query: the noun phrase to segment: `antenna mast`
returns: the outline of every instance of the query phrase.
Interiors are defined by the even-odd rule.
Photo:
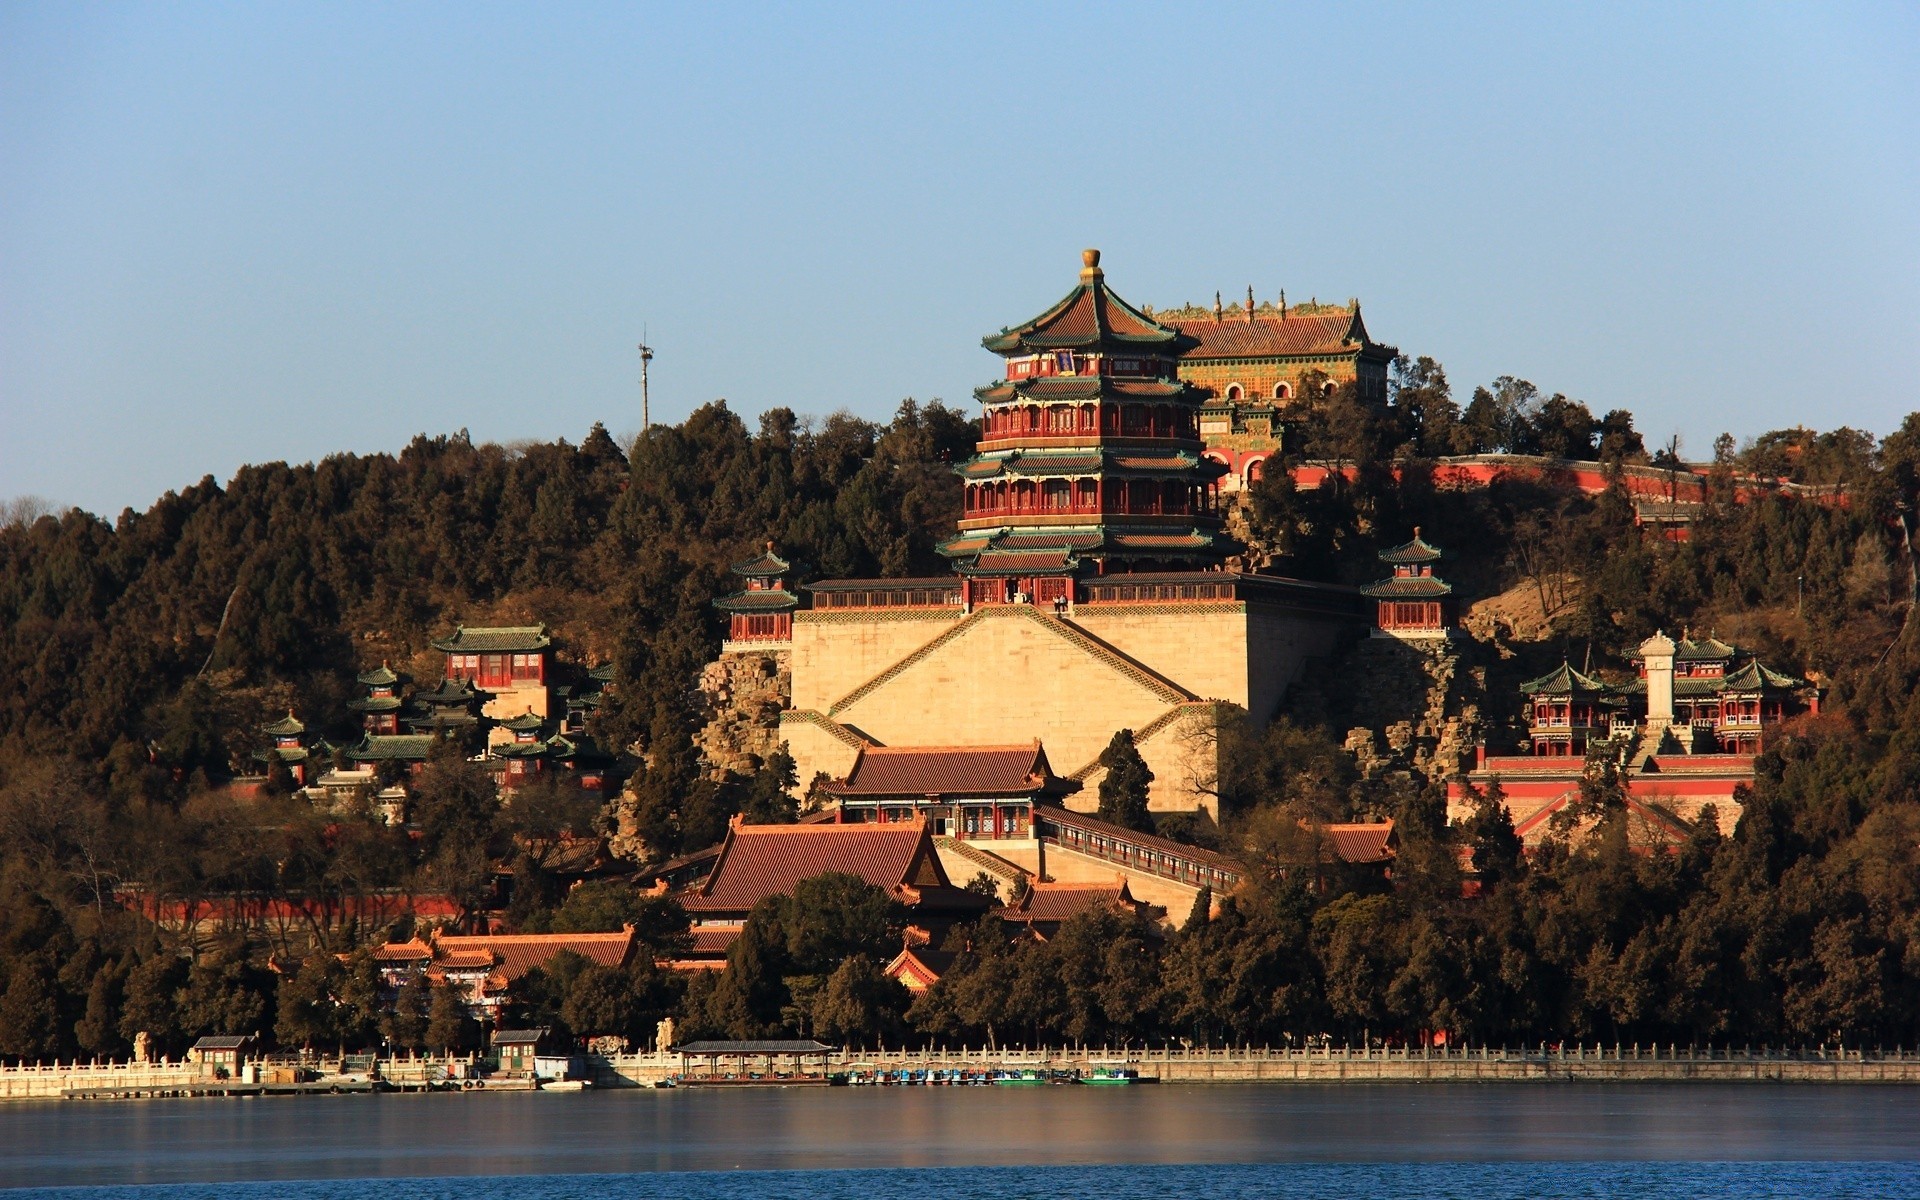
[[[654,352],[645,342],[646,333],[643,326],[643,340],[638,347],[640,354],[642,370],[643,422],[643,435],[650,427],[649,366]]]

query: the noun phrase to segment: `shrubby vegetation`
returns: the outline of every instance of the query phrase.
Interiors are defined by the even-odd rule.
[[[598,427],[580,445],[474,446],[463,436],[418,439],[402,453],[246,468],[223,489],[210,479],[113,521],[16,505],[0,534],[0,930],[0,1056],[118,1054],[143,1029],[173,1051],[203,1032],[256,1030],[289,1045],[466,1045],[474,1035],[447,995],[419,986],[383,1008],[363,946],[410,929],[339,919],[379,895],[448,895],[468,910],[501,902],[496,864],[514,871],[507,919],[523,930],[640,927],[647,948],[627,973],[561,960],[523,984],[518,1014],[577,1031],[645,1037],[663,1013],[695,1031],[997,1042],[1415,1036],[1431,1029],[1491,1041],[1579,1036],[1759,1042],[1920,1038],[1920,667],[1910,530],[1920,490],[1920,415],[1880,443],[1855,431],[1786,431],[1716,448],[1706,507],[1686,545],[1643,538],[1624,490],[1582,497],[1546,478],[1457,493],[1434,488],[1428,464],[1441,455],[1499,450],[1656,465],[1625,412],[1604,415],[1506,378],[1456,404],[1437,363],[1401,363],[1395,408],[1377,414],[1338,391],[1302,422],[1297,455],[1355,465],[1310,491],[1271,468],[1250,501],[1253,535],[1278,571],[1358,582],[1378,574],[1373,552],[1417,525],[1452,553],[1447,573],[1471,596],[1532,587],[1552,624],[1552,651],[1618,653],[1658,627],[1707,626],[1829,686],[1824,712],[1777,739],[1733,835],[1702,833],[1671,856],[1629,850],[1616,789],[1599,779],[1586,801],[1598,833],[1522,857],[1495,796],[1450,828],[1435,784],[1361,780],[1324,713],[1305,705],[1269,729],[1233,730],[1220,827],[1163,828],[1243,854],[1257,878],[1209,920],[1203,903],[1169,936],[1108,913],[1081,917],[1044,942],[962,930],[954,969],[913,1003],[878,971],[900,947],[900,915],[847,880],[823,879],[756,912],[725,970],[688,981],[652,967],[684,937],[684,918],[615,881],[566,890],[550,859],[567,835],[603,830],[608,814],[556,789],[501,809],[489,779],[455,757],[428,768],[411,835],[272,794],[237,800],[221,786],[264,722],[292,707],[338,742],[351,740],[351,675],[380,660],[431,671],[427,642],[457,622],[548,621],[576,662],[613,661],[618,680],[596,730],[605,744],[637,751],[634,820],[658,856],[711,843],[734,811],[790,820],[779,762],[745,779],[705,780],[692,747],[693,681],[719,641],[711,599],[767,537],[814,576],[926,572],[959,504],[950,464],[970,452],[972,422],[945,406],[905,404],[888,424],[768,412],[754,431],[716,404],[623,450]],[[1393,889],[1324,865],[1299,822],[1395,815],[1404,839]],[[193,906],[224,898],[298,902],[280,925],[175,936],[127,899]],[[1817,505],[1766,488],[1735,504],[1736,480],[1847,484],[1846,505]],[[1132,786],[1101,801],[1138,822]],[[1484,886],[1462,897],[1463,861]]]

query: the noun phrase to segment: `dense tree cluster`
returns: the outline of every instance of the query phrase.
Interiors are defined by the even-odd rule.
[[[950,464],[968,453],[974,426],[946,406],[905,404],[889,424],[768,412],[754,431],[717,403],[622,448],[597,427],[581,445],[475,446],[464,436],[418,439],[402,453],[245,468],[224,488],[209,480],[113,521],[13,504],[0,537],[0,931],[0,1056],[121,1054],[142,1030],[173,1051],[202,1032],[257,1031],[288,1045],[462,1046],[475,1035],[451,997],[421,983],[389,1003],[377,994],[364,946],[407,931],[406,898],[441,895],[529,930],[643,927],[642,964],[622,972],[562,959],[523,983],[517,1013],[577,1032],[646,1037],[661,1014],[712,1031],[813,1033],[839,1040],[1278,1040],[1311,1036],[1646,1037],[1759,1041],[1917,1037],[1920,988],[1920,633],[1915,633],[1912,526],[1920,489],[1920,415],[1888,438],[1794,430],[1718,447],[1692,540],[1678,545],[1642,534],[1623,486],[1588,497],[1544,474],[1459,492],[1434,486],[1434,458],[1501,450],[1621,464],[1675,462],[1674,446],[1649,456],[1631,422],[1504,377],[1457,406],[1438,363],[1400,363],[1393,407],[1371,410],[1338,388],[1297,421],[1288,454],[1351,465],[1310,490],[1270,468],[1248,509],[1255,539],[1281,572],[1356,582],[1378,575],[1374,551],[1421,525],[1465,594],[1531,593],[1551,635],[1513,653],[1617,654],[1659,627],[1706,626],[1828,686],[1823,714],[1776,739],[1734,834],[1699,836],[1671,856],[1628,851],[1616,794],[1599,778],[1586,807],[1598,832],[1521,856],[1493,796],[1470,821],[1448,826],[1433,784],[1362,779],[1310,695],[1270,729],[1223,728],[1222,825],[1161,828],[1242,856],[1256,880],[1167,934],[1107,912],[1080,918],[1043,942],[989,924],[955,932],[949,976],[913,1002],[879,972],[901,945],[901,914],[846,879],[823,879],[756,911],[725,970],[685,980],[652,967],[678,947],[685,920],[613,880],[568,889],[553,869],[559,846],[606,830],[611,815],[567,789],[528,789],[503,808],[486,773],[450,755],[420,778],[412,830],[389,830],[370,814],[319,813],[278,785],[245,799],[220,786],[265,721],[291,706],[337,741],[350,741],[351,675],[381,660],[430,671],[429,641],[456,623],[548,621],[574,663],[613,661],[617,678],[595,732],[632,756],[633,821],[658,857],[712,843],[733,813],[792,820],[790,762],[730,781],[706,778],[693,749],[693,680],[716,648],[727,565],[772,538],[812,576],[926,572],[959,504]],[[1314,829],[1328,821],[1389,815],[1404,836],[1393,887],[1328,866]],[[1109,813],[1144,825],[1137,751],[1116,743]],[[1769,483],[1846,484],[1845,503],[1812,503]]]

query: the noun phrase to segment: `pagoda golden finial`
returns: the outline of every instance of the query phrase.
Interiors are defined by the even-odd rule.
[[[1101,251],[1096,248],[1087,248],[1082,251],[1083,268],[1080,273],[1081,280],[1086,281],[1100,278],[1104,275],[1100,265]]]

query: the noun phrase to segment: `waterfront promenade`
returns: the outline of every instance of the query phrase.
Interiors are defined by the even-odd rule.
[[[1846,1047],[1799,1050],[1633,1045],[1565,1045],[1524,1048],[1228,1048],[1194,1049],[1053,1048],[1034,1050],[932,1050],[838,1051],[827,1057],[828,1072],[899,1073],[1038,1069],[1065,1072],[1125,1067],[1142,1081],[1186,1084],[1225,1083],[1617,1082],[1920,1083],[1920,1052]],[[385,1057],[361,1079],[279,1084],[249,1078],[221,1079],[192,1063],[67,1063],[0,1067],[0,1100],[104,1099],[164,1096],[356,1092],[378,1087],[399,1090],[500,1090],[532,1088],[527,1078],[484,1074],[477,1055]],[[705,1073],[706,1068],[672,1051],[609,1055],[587,1054],[576,1059],[576,1072],[602,1088],[649,1087],[680,1075]],[[784,1067],[752,1055],[722,1063],[719,1071],[768,1075]]]

